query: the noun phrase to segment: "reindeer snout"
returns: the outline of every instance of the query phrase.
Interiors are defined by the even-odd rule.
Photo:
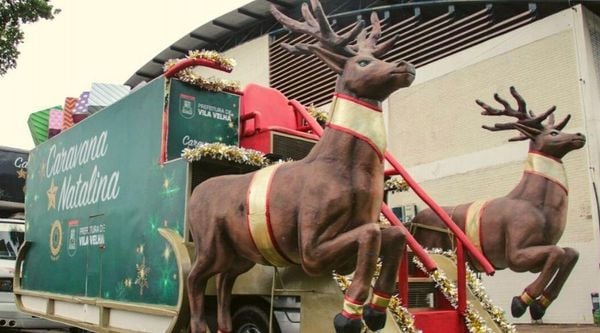
[[[407,73],[414,75],[415,75],[415,66],[410,63],[406,61],[402,60],[398,62],[396,67],[400,70]]]
[[[579,133],[575,133],[573,138],[571,141],[575,148],[576,149],[580,148],[584,146],[586,142],[586,137],[584,134],[577,132]]]

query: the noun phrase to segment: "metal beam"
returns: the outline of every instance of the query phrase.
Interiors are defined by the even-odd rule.
[[[294,4],[290,4],[283,1],[277,0],[266,0],[269,2],[275,5],[277,5],[286,8],[291,8],[296,6]]]
[[[241,29],[239,27],[235,27],[231,25],[217,20],[213,20],[212,23],[212,24],[223,28],[232,31],[236,31]]]
[[[178,47],[174,45],[171,45],[169,48],[169,49],[180,53],[187,54],[189,50],[184,48]]]
[[[248,10],[242,7],[243,8],[239,8],[238,11],[239,13],[244,15],[250,17],[260,20],[262,20],[268,17],[269,16],[259,14]]]
[[[217,41],[218,40],[198,34],[193,32],[189,34],[190,37],[195,39],[204,41],[210,43],[216,43]]]
[[[157,75],[141,71],[137,71],[135,74],[135,75],[146,78],[153,79],[157,76]]]

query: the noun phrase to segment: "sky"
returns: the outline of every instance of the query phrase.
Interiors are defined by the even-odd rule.
[[[17,61],[17,68],[0,77],[0,145],[31,150],[34,146],[27,124],[27,119],[30,113],[58,105],[62,105],[65,97],[78,97],[81,92],[90,88],[92,82],[113,83],[122,84],[140,67],[174,42],[201,25],[251,1],[249,0],[225,0],[219,1],[197,0],[51,0],[50,4],[62,10],[53,20],[44,20],[23,26],[25,40],[19,47],[20,55]]]

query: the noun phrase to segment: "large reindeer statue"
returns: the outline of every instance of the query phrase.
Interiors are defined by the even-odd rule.
[[[249,174],[224,176],[209,179],[195,188],[189,202],[188,219],[196,249],[196,259],[188,278],[192,332],[206,332],[204,296],[207,279],[216,274],[219,332],[230,332],[232,328],[230,312],[231,291],[236,278],[257,264],[281,266],[300,265],[307,274],[314,275],[337,271],[347,273],[355,270],[354,278],[345,295],[343,309],[334,319],[335,332],[361,332],[363,319],[371,330],[381,329],[385,324],[385,311],[394,288],[398,263],[405,246],[405,236],[398,227],[382,228],[376,223],[382,202],[384,173],[383,156],[387,144],[380,103],[393,92],[412,83],[415,74],[414,67],[406,62],[388,63],[379,59],[394,43],[395,39],[376,45],[382,31],[376,13],[371,16],[372,29],[368,37],[361,20],[349,33],[341,36],[333,32],[318,1],[312,0],[310,10],[306,3],[302,5],[303,23],[291,19],[272,7],[272,15],[290,30],[311,35],[319,41],[314,45],[285,46],[289,51],[314,54],[338,74],[331,119],[320,140],[306,158],[299,161],[276,165]],[[365,305],[379,256],[383,261],[380,275],[375,284],[370,302]],[[356,39],[356,45],[349,45]]]
[[[504,115],[517,118],[517,122],[496,124],[492,127],[482,126],[490,131],[517,130],[522,134],[508,141],[530,140],[529,151],[522,178],[516,187],[504,197],[480,201],[444,208],[452,219],[467,235],[497,269],[509,268],[516,272],[528,271],[541,274],[519,295],[513,298],[511,308],[512,316],[521,317],[529,305],[531,317],[536,320],[542,318],[548,306],[556,298],[578,259],[578,253],[575,249],[556,246],[566,226],[568,199],[567,177],[561,160],[567,153],[585,146],[585,136],[579,133],[571,134],[561,132],[570,118],[569,114],[560,124],[554,125],[554,107],[537,117],[530,111],[526,112],[526,103],[513,87],[509,90],[518,103],[518,109],[514,110],[507,101],[495,94],[496,101],[503,105],[504,110],[495,109],[481,101],[476,101],[484,110],[481,115],[499,116]],[[412,222],[412,229],[415,237],[424,247],[448,249],[452,247],[452,236],[441,231],[444,224],[431,210],[424,210],[418,214]],[[548,118],[548,125],[541,124]]]

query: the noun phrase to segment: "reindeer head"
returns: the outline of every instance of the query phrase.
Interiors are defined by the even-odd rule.
[[[560,159],[569,152],[584,147],[586,140],[584,135],[580,133],[569,134],[561,132],[571,118],[569,114],[559,123],[555,125],[554,115],[553,113],[557,108],[554,105],[538,117],[531,111],[527,111],[526,103],[514,87],[510,87],[510,92],[517,102],[519,108],[515,111],[507,101],[503,99],[497,94],[494,95],[495,100],[504,106],[504,110],[496,109],[479,100],[475,102],[485,110],[481,112],[482,115],[499,116],[504,115],[517,118],[517,122],[507,123],[498,123],[491,127],[483,125],[482,128],[492,131],[513,130],[518,130],[522,135],[509,139],[509,141],[513,141],[530,140],[530,150],[538,151],[550,156]],[[548,124],[544,126],[543,122],[548,118]]]
[[[313,54],[320,58],[326,65],[339,75],[335,91],[341,93],[365,100],[382,101],[399,88],[408,87],[414,79],[415,75],[414,66],[404,61],[397,63],[388,63],[378,58],[384,54],[393,46],[396,40],[396,36],[379,45],[376,44],[381,35],[381,26],[377,15],[374,11],[371,16],[372,29],[368,37],[362,20],[357,23],[354,28],[341,36],[333,31],[318,0],[311,0],[311,10],[305,2],[302,6],[302,12],[305,22],[296,21],[286,16],[272,6],[271,11],[275,18],[284,26],[294,32],[307,34],[317,39],[318,43],[314,44],[297,44],[293,46],[283,43],[282,47],[295,54]],[[358,42],[353,45],[349,44],[355,40]]]

